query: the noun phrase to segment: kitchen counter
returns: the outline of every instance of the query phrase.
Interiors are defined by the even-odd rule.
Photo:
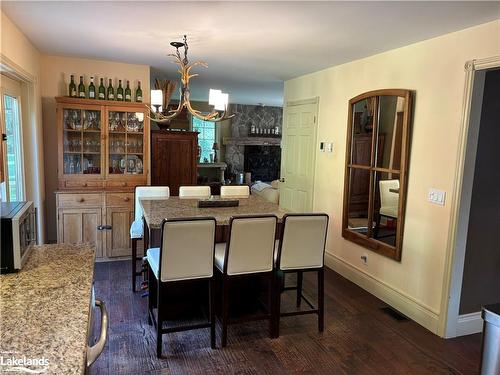
[[[212,216],[216,219],[218,225],[228,225],[231,217],[237,215],[248,215],[275,214],[280,222],[286,211],[280,208],[278,204],[270,202],[256,195],[251,195],[247,198],[234,198],[239,200],[239,206],[235,207],[226,207],[198,208],[198,199],[188,198],[181,198],[176,196],[172,196],[168,198],[141,198],[140,202],[143,208],[143,214],[147,224],[150,229],[156,229],[160,228],[164,218],[178,218]]]
[[[38,366],[24,366],[32,369],[47,369],[44,374],[83,374],[85,370],[88,327],[94,267],[95,249],[90,245],[71,245],[57,244],[36,246],[31,253],[24,268],[18,273],[0,275],[0,350],[4,365],[10,358],[43,359]],[[0,365],[0,372],[5,371],[14,366]]]

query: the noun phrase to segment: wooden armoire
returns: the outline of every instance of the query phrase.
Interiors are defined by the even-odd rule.
[[[151,185],[162,186],[169,186],[171,195],[175,196],[179,194],[179,187],[185,185],[196,185],[197,181],[198,145],[198,132],[167,130],[151,130]]]

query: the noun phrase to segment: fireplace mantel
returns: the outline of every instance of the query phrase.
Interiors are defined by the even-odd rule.
[[[223,137],[223,144],[225,145],[246,146],[244,145],[265,146],[281,146],[281,138],[275,137]]]

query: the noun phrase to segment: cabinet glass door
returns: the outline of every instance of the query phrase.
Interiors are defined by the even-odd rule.
[[[64,174],[70,175],[81,174],[101,174],[101,110],[72,109],[68,108],[63,110],[63,149],[64,147],[63,166]]]
[[[144,112],[110,111],[108,119],[109,127],[109,174],[116,175],[140,175],[144,173],[144,168],[143,164],[144,160],[144,132]]]

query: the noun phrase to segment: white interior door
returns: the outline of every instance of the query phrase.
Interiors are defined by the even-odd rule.
[[[287,103],[284,112],[283,137],[282,140],[282,160],[280,194],[280,205],[284,208],[296,212],[306,212],[312,210],[313,200],[314,173],[315,165],[315,153],[317,126],[317,99],[293,103]]]

